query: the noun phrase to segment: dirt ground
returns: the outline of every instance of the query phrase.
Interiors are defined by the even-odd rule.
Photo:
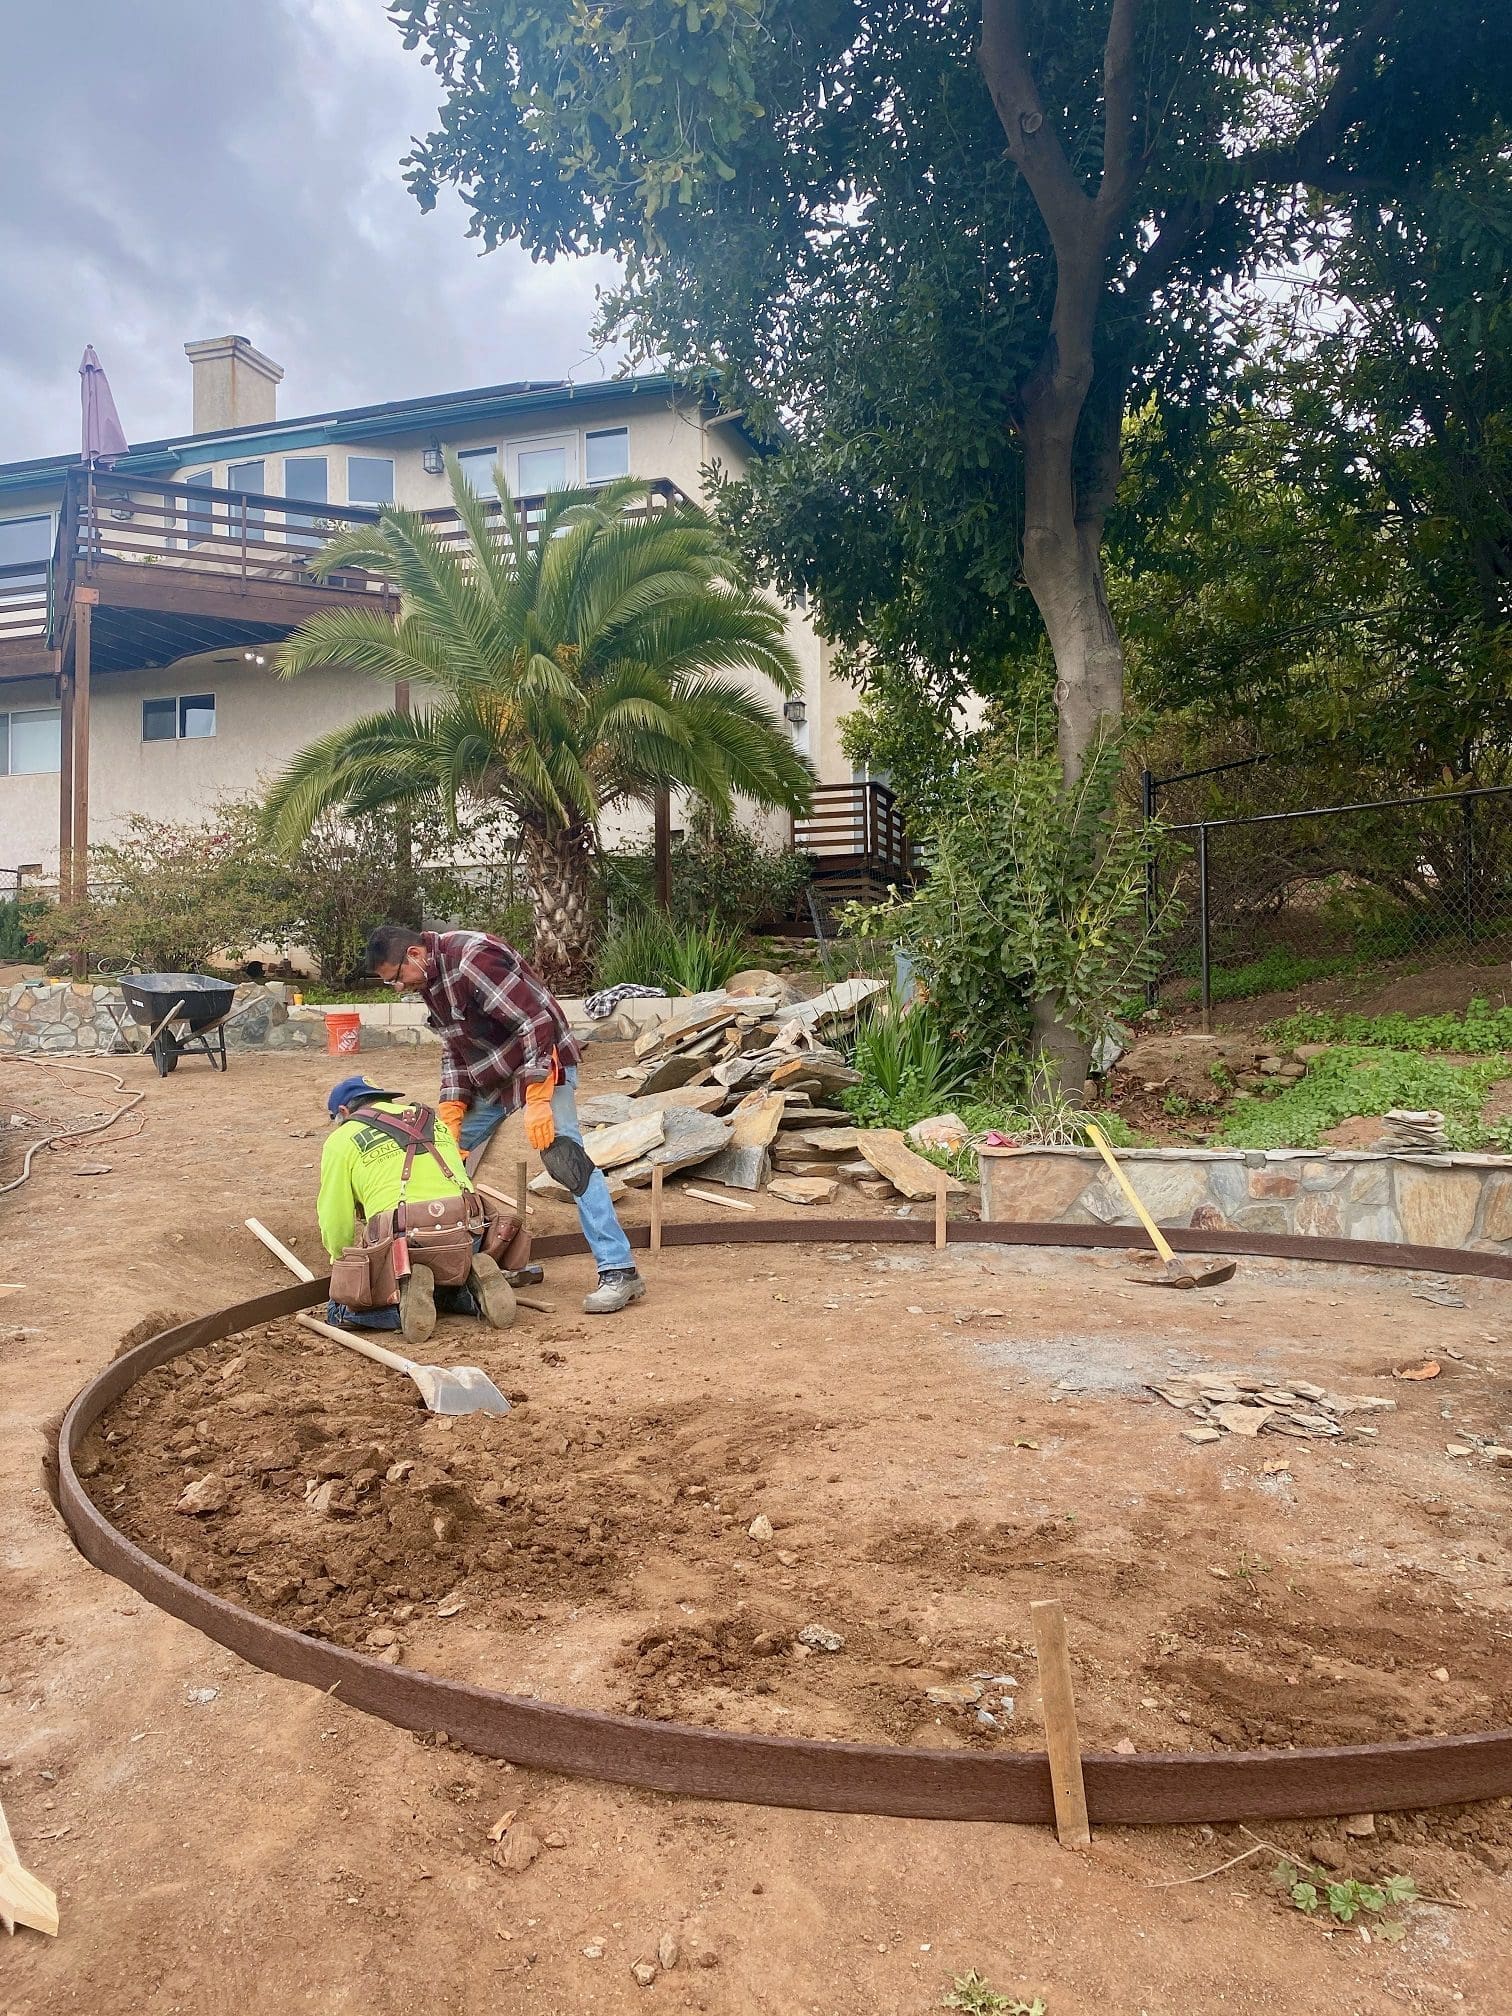
[[[1149,1749],[1338,1741],[1494,1726],[1512,1720],[1512,1582],[1504,1540],[1512,1474],[1446,1452],[1457,1433],[1509,1436],[1512,1329],[1504,1287],[1463,1283],[1463,1307],[1420,1299],[1410,1278],[1243,1263],[1235,1283],[1206,1298],[1159,1295],[1093,1258],[994,1249],[670,1250],[649,1265],[647,1302],[608,1322],[577,1314],[587,1262],[552,1264],[544,1314],[503,1335],[448,1323],[433,1355],[482,1363],[522,1404],[504,1421],[428,1419],[395,1381],[279,1324],[146,1381],[96,1450],[91,1488],[142,1541],[246,1602],[344,1642],[524,1694],[750,1729],[982,1747],[1040,1744],[1028,1601],[1052,1593],[1066,1602],[1086,1742]],[[114,1131],[39,1158],[32,1182],[0,1201],[8,1295],[1,1303],[0,1791],[24,1860],[60,1893],[60,1939],[23,1933],[3,1950],[0,2012],[153,2012],[611,2012],[649,2007],[767,2016],[923,2016],[969,1968],[1056,2016],[1501,2008],[1512,1923],[1512,1803],[1378,1820],[1375,1838],[1351,1842],[1332,1821],[1257,1830],[1365,1878],[1405,1872],[1441,1903],[1412,1906],[1400,1945],[1325,1932],[1275,1900],[1269,1851],[1206,1882],[1182,1883],[1254,1845],[1239,1828],[1100,1831],[1089,1856],[1063,1854],[1047,1831],[718,1807],[511,1769],[395,1730],[248,1667],[81,1562],[43,1490],[42,1426],[148,1317],[191,1313],[274,1286],[279,1268],[241,1229],[253,1212],[310,1258],[326,1059],[236,1057],[224,1082],[192,1061],[167,1081],[121,1066],[146,1101]],[[1374,1436],[1193,1445],[1146,1382],[1194,1367],[1396,1399]],[[0,1063],[0,1107],[56,1115],[60,1073]],[[489,1831],[509,1811],[545,1845],[520,1874],[498,1864]],[[172,1510],[186,1481],[225,1475],[228,1509],[202,1520]],[[670,1933],[677,1963],[642,1989],[630,1973]],[[72,1112],[118,1104],[108,1081],[79,1077]],[[794,1646],[808,1622],[845,1639],[834,1655]],[[1389,1376],[1430,1351],[1443,1369],[1431,1383]],[[620,1056],[595,1045],[590,1077],[607,1081]],[[981,1701],[930,1702],[928,1692],[981,1686]],[[716,1215],[668,1190],[671,1212]]]
[[[1486,999],[1493,1008],[1512,1004],[1512,964],[1505,959],[1484,963],[1437,964],[1421,954],[1399,962],[1374,963],[1359,970],[1312,981],[1296,988],[1214,1005],[1213,1026],[1216,1030],[1248,1031],[1262,1028],[1301,1010],[1325,1010],[1377,1016],[1396,1012],[1413,1017],[1464,1011],[1472,999]],[[1174,1020],[1181,1026],[1198,1026],[1192,1000],[1178,1002],[1174,988],[1170,995]]]

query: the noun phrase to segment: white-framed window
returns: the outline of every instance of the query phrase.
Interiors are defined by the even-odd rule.
[[[498,493],[493,470],[500,459],[498,446],[459,450],[457,460],[462,473],[477,496],[484,500],[496,500]]]
[[[207,739],[216,733],[216,702],[214,694],[196,694],[145,699],[142,704],[142,740],[146,742],[181,739]]]
[[[214,506],[212,500],[191,497],[186,503],[187,543],[191,546],[209,540],[214,534]],[[207,490],[214,486],[214,473],[211,469],[191,473],[184,478],[185,486],[191,490]]]
[[[328,462],[325,456],[285,457],[284,468],[284,495],[291,500],[323,505],[328,501]],[[289,543],[303,547],[318,547],[321,543],[321,535],[316,529],[322,514],[313,510],[308,513],[291,509],[285,514],[286,534]]]
[[[266,468],[262,458],[228,464],[227,488],[237,493],[262,495],[266,493]],[[265,513],[260,506],[242,504],[228,506],[231,533],[239,538],[244,517],[248,529],[260,530],[264,523]]]
[[[629,475],[628,427],[588,431],[585,436],[585,478],[589,486],[609,482]]]
[[[388,505],[394,503],[394,461],[392,457],[349,455],[347,466],[348,502],[354,505],[371,506]]]
[[[527,497],[574,486],[577,482],[577,436],[572,434],[539,437],[514,444],[510,447],[508,471],[515,497]]]
[[[0,569],[25,566],[29,571],[36,562],[35,572],[20,576],[13,574],[0,574],[0,598],[9,590],[13,592],[18,581],[44,579],[54,540],[53,521],[49,514],[0,519]]]
[[[61,766],[61,715],[59,707],[19,710],[0,714],[0,775],[57,774]]]

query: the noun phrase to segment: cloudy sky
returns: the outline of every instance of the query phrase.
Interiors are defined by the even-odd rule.
[[[603,377],[615,362],[590,348],[596,285],[613,275],[606,261],[535,265],[513,246],[480,259],[455,199],[423,217],[401,182],[398,164],[412,135],[429,129],[436,101],[432,75],[403,50],[379,0],[0,0],[6,48],[0,108],[0,462],[78,449],[78,360],[86,342],[96,345],[132,442],[181,431],[190,425],[190,373],[184,342],[237,331],[285,367],[278,408],[284,416],[530,376]]]

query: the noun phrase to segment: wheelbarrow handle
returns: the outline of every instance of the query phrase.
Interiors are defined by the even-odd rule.
[[[1083,1123],[1087,1132],[1129,1204],[1136,1214],[1164,1262],[1169,1266],[1175,1265],[1175,1255],[1168,1242],[1140,1199],[1112,1152],[1107,1140],[1096,1123],[1089,1120]]]

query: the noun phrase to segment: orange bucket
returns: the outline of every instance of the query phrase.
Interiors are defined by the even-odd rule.
[[[354,1054],[360,1052],[360,1016],[356,1011],[330,1012],[325,1017],[327,1036],[327,1053],[334,1056]]]

